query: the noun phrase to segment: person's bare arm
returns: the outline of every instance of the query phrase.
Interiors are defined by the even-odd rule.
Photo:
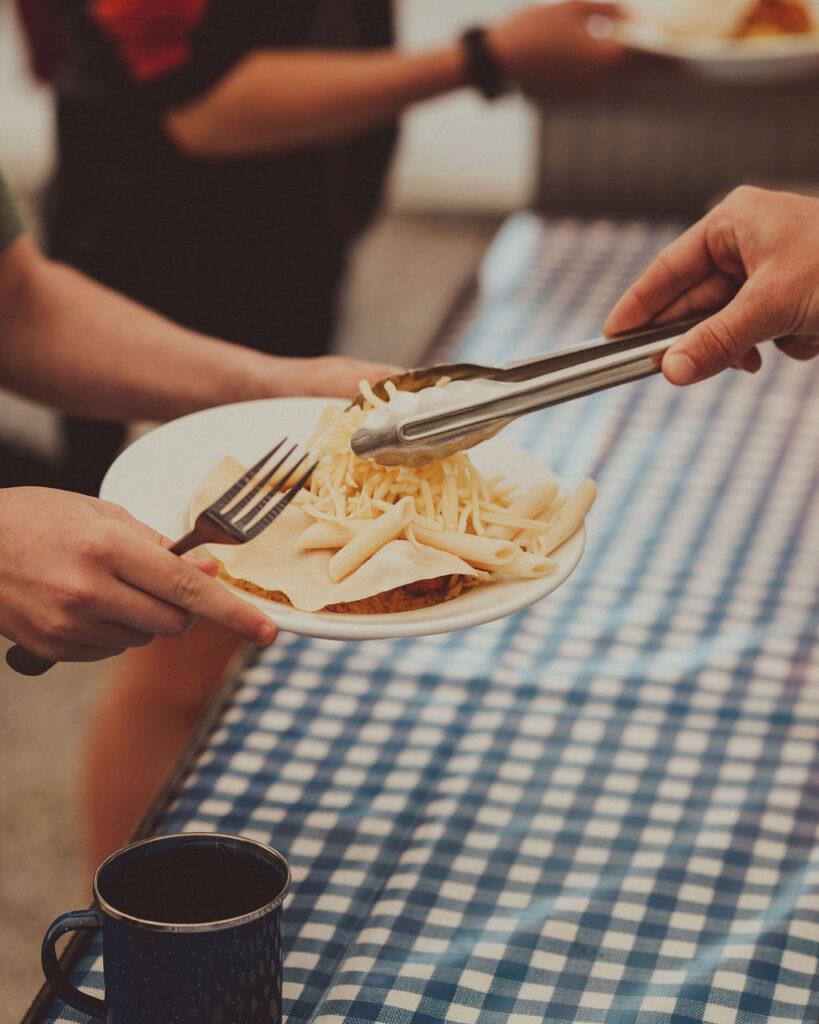
[[[117,419],[167,419],[196,410],[233,401],[290,394],[344,396],[355,393],[359,379],[379,380],[395,368],[339,358],[295,359],[268,356],[206,337],[182,328],[67,267],[46,259],[26,235],[0,255],[0,384],[56,408],[91,417]]]
[[[409,105],[467,84],[460,48],[453,46],[429,53],[400,55],[388,50],[367,53],[345,52],[257,50],[244,58],[203,96],[165,116],[165,129],[183,151],[198,157],[228,157],[272,153],[348,137],[378,124],[387,123]]]
[[[272,153],[347,137],[391,120],[410,106],[466,85],[468,77],[462,46],[455,44],[417,54],[394,51],[311,51],[259,49],[245,57],[205,94],[165,115],[164,128],[182,151],[199,158],[236,157]],[[526,91],[542,95],[555,88],[586,85],[596,72],[610,69],[623,53],[614,41],[590,37],[585,24],[590,14],[612,13],[612,5],[571,0],[563,4],[530,8],[487,28],[487,41],[503,75]]]

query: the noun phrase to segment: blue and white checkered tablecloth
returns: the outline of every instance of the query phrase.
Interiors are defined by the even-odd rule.
[[[792,363],[772,351],[757,377],[731,373],[682,391],[656,378],[531,416],[507,432],[572,483],[592,473],[601,487],[585,557],[575,576],[554,595],[511,618],[461,633],[419,640],[344,644],[285,636],[245,673],[236,695],[162,829],[221,830],[254,836],[281,848],[295,867],[295,893],[287,909],[286,1007],[291,1024],[535,1024],[557,1022],[754,1024],[816,1020],[819,1003],[819,366]],[[675,227],[543,220],[520,214],[506,223],[483,265],[478,306],[465,331],[461,355],[488,362],[513,359],[595,334],[613,300]],[[96,947],[75,972],[93,990],[102,987]],[[55,1005],[48,1021],[82,1019]]]

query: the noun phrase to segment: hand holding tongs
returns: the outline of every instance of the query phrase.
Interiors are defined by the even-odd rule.
[[[470,447],[491,436],[516,417],[620,384],[641,379],[660,371],[663,355],[676,339],[707,318],[711,313],[693,319],[595,340],[551,354],[499,367],[489,367],[472,364],[445,364],[411,371],[388,378],[374,385],[375,394],[388,398],[384,385],[390,380],[402,391],[417,391],[434,385],[444,375],[454,380],[481,379],[503,382],[505,386],[497,396],[475,404],[448,409],[440,413],[406,416],[391,426],[380,430],[361,428],[352,435],[352,448],[356,454],[386,465],[420,465]],[[353,404],[360,404],[363,400],[360,395]]]

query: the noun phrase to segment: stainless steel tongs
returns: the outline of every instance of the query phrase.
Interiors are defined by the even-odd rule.
[[[491,436],[519,416],[617,385],[640,379],[659,372],[663,355],[676,339],[707,318],[708,314],[693,319],[592,341],[548,355],[498,367],[489,367],[472,364],[443,364],[393,376],[375,385],[375,393],[387,398],[385,383],[392,380],[399,390],[416,391],[433,385],[444,375],[458,381],[484,379],[502,383],[496,396],[477,403],[449,408],[436,414],[408,415],[381,429],[361,428],[353,434],[351,444],[355,454],[385,465],[420,465],[473,446]],[[362,404],[360,395],[354,404]]]

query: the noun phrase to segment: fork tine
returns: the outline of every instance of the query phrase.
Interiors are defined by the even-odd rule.
[[[295,483],[263,517],[250,528],[247,539],[252,540],[276,519],[304,486],[319,463],[316,461],[305,471]]]
[[[251,509],[243,513],[241,517],[237,519],[232,519],[232,509],[229,515],[234,526],[244,531],[267,504],[270,497],[277,492],[281,490],[282,484],[286,482],[305,460],[309,456],[305,453],[283,474],[282,479],[270,488],[269,491],[258,500]]]
[[[235,522],[237,515],[262,491],[278,470],[298,447],[294,444],[274,465],[265,475],[261,477],[251,489],[237,501],[228,507],[222,506],[219,514],[225,515]],[[277,491],[280,487],[274,487],[273,492]]]
[[[215,501],[210,505],[210,510],[215,513],[219,512],[228,503],[244,488],[263,467],[267,462],[281,447],[288,440],[285,436],[277,445],[268,452],[249,469],[245,473],[241,478]]]

